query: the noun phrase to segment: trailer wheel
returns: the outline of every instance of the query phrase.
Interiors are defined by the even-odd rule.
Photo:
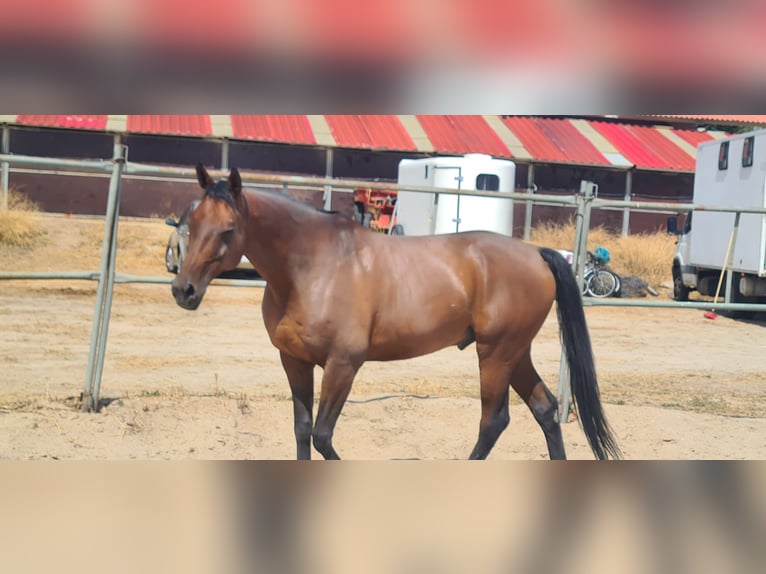
[[[391,229],[390,234],[393,235],[405,235],[403,226],[400,224],[395,224]]]
[[[741,277],[736,273],[732,278],[732,291],[730,299],[732,303],[759,303],[758,298],[756,297],[748,297],[741,294],[739,288],[739,284]],[[730,318],[735,319],[750,320],[754,318],[757,313],[754,311],[739,310],[722,313]]]
[[[672,268],[673,286],[673,298],[677,301],[688,301],[690,289],[683,283],[683,278],[682,278],[680,269],[677,265]]]

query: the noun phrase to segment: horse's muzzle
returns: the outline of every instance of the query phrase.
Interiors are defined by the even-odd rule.
[[[178,285],[177,280],[172,283],[172,293],[178,305],[183,308],[189,310],[196,310],[199,306],[202,300],[202,293],[198,292],[192,283],[188,281],[184,284]]]

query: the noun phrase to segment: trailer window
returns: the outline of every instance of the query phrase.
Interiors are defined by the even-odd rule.
[[[499,177],[494,174],[478,174],[476,181],[476,190],[491,191],[499,191]]]
[[[729,142],[725,141],[720,144],[719,153],[719,160],[718,164],[719,170],[728,170],[728,162]]]
[[[753,165],[754,149],[754,136],[750,136],[745,139],[743,144],[742,167],[749,167]]]

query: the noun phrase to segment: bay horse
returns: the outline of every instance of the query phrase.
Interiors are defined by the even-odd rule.
[[[567,458],[557,415],[557,401],[536,372],[531,357],[531,344],[556,300],[562,342],[570,369],[571,386],[579,419],[593,453],[599,459],[620,458],[620,451],[602,410],[591,346],[580,294],[572,268],[556,250],[537,247],[503,235],[487,232],[470,232],[424,237],[390,236],[373,232],[336,213],[324,212],[278,192],[243,189],[239,172],[232,168],[228,179],[214,181],[200,162],[195,169],[204,197],[189,218],[189,242],[186,257],[172,284],[172,293],[178,305],[191,311],[199,307],[211,279],[235,267],[244,253],[266,282],[261,311],[270,340],[277,349],[292,392],[297,459],[311,459],[311,443],[325,459],[339,459],[332,442],[334,428],[360,367],[366,361],[391,361],[421,356],[455,344],[462,350],[475,342],[479,361],[481,409],[478,438],[469,458],[485,459],[509,422],[509,387],[513,388],[527,405],[544,433],[550,459]],[[323,369],[318,410],[314,421],[314,365]]]

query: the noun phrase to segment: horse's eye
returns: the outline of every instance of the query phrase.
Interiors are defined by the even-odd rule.
[[[230,241],[233,235],[234,230],[230,229],[225,231],[221,233],[221,239],[226,242]]]

